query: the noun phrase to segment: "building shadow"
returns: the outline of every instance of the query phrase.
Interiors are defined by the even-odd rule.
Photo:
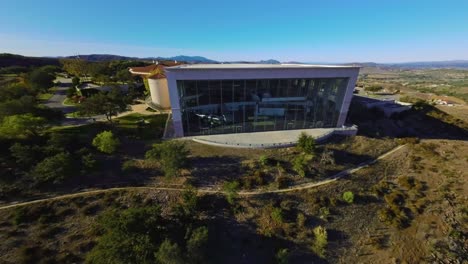
[[[375,138],[381,138],[388,137],[393,138],[416,137],[422,139],[440,139],[463,140],[468,139],[468,125],[467,123],[448,114],[438,109],[431,105],[424,103],[415,104],[410,110],[403,112],[394,114],[387,118],[384,113],[378,109],[374,108],[369,109],[354,100],[353,100],[350,107],[347,122],[358,126],[358,135]]]

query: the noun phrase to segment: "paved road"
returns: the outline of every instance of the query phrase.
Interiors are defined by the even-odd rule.
[[[381,155],[377,158],[360,164],[353,168],[342,171],[338,173],[326,180],[298,185],[283,189],[273,190],[242,191],[238,193],[241,196],[252,196],[273,193],[283,193],[303,190],[313,188],[335,182],[336,181],[348,175],[356,172],[378,161],[383,159],[407,146],[405,145],[401,145]],[[157,187],[121,187],[117,188],[112,188],[106,189],[85,191],[76,193],[41,199],[25,202],[20,202],[2,206],[0,206],[0,210],[28,205],[50,201],[59,200],[93,194],[104,193],[114,191],[123,190],[127,191],[132,190],[150,190],[173,191],[180,192],[186,190],[183,188]],[[211,188],[197,188],[198,193],[224,194],[224,191]]]
[[[71,78],[58,77],[55,81],[60,81],[61,85],[57,87],[57,89],[55,93],[44,105],[51,108],[60,110],[65,114],[77,111],[77,107],[71,106],[63,105],[63,102],[66,98],[67,90],[71,87],[72,83]],[[94,122],[91,118],[65,118],[61,123],[62,126],[68,126],[83,125],[88,124]],[[105,119],[105,116],[95,116],[94,119]]]
[[[66,99],[66,95],[67,91],[71,86],[71,80],[72,79],[59,77],[57,79],[61,84],[57,89],[55,93],[45,104],[47,106],[51,108],[58,109],[65,113],[68,113],[76,111],[76,107],[72,106],[67,106],[63,105],[63,101]]]

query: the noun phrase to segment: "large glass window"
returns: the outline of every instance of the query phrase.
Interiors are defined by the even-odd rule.
[[[269,79],[247,80],[181,80],[177,82],[185,136],[209,134],[235,133],[280,130],[335,127],[346,90],[348,78],[324,78],[302,79]]]

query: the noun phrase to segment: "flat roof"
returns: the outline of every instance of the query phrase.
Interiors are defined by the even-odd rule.
[[[321,65],[299,64],[251,64],[243,63],[245,64],[238,63],[240,64],[187,64],[170,67],[166,67],[166,70],[170,71],[173,70],[192,70],[215,69],[273,69],[289,69],[308,68],[312,69],[321,68],[341,68],[345,69],[354,68],[361,68],[358,66],[334,65]]]

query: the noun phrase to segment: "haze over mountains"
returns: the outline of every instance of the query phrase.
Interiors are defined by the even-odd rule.
[[[117,60],[140,60],[145,61],[168,60],[173,60],[182,61],[190,63],[252,63],[275,64],[283,63],[282,62],[272,59],[257,61],[217,61],[201,56],[193,56],[181,55],[170,57],[146,57],[142,58],[138,57],[132,57],[109,54],[96,54],[80,55],[61,57],[31,57],[13,54],[4,53],[0,53],[0,67],[15,66],[23,66],[34,65],[40,62],[39,64],[58,64],[58,59],[63,58],[76,58],[78,57],[85,60],[95,62]],[[323,64],[346,65],[353,65],[365,67],[376,67],[399,68],[407,69],[430,68],[445,68],[468,69],[468,60],[451,60],[447,61],[437,61],[415,62],[389,63],[360,62],[344,63],[311,62],[299,62],[295,61],[283,62],[284,63]]]

